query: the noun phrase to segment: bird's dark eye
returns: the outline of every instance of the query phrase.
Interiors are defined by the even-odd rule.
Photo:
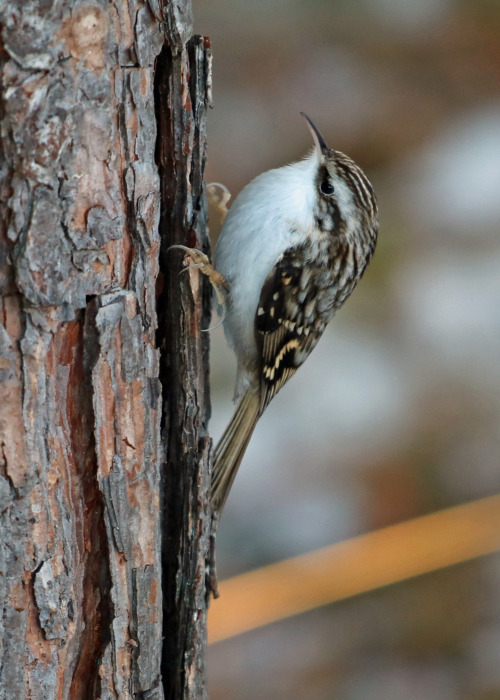
[[[321,183],[320,188],[321,192],[325,195],[329,195],[333,194],[334,190],[334,186],[327,180],[325,180]]]

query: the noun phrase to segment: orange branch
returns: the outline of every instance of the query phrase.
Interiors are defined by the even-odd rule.
[[[214,643],[256,628],[317,607],[448,566],[500,550],[500,494],[464,505],[455,507],[398,524],[296,557],[226,580],[220,584],[221,598],[212,604],[209,614],[209,643]]]

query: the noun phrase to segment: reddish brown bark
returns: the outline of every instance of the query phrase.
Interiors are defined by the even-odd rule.
[[[161,678],[162,636],[166,636],[163,666],[178,665],[164,685],[167,697],[204,697],[204,673],[193,682],[193,669],[203,670],[205,635],[203,562],[205,557],[209,445],[206,427],[208,409],[206,341],[200,336],[201,294],[197,274],[186,275],[179,285],[179,258],[160,258],[166,281],[161,309],[168,317],[158,334],[156,287],[160,263],[159,219],[162,208],[164,253],[170,242],[205,243],[203,185],[206,52],[202,41],[191,41],[191,7],[187,0],[165,5],[138,0],[112,4],[99,0],[45,4],[13,0],[1,17],[1,111],[2,144],[0,179],[0,523],[0,698],[164,698]],[[156,159],[155,69],[157,57],[165,43],[173,59],[160,79],[185,91],[171,93],[170,133],[161,128],[160,150],[174,166],[160,181]],[[163,354],[161,375],[167,419],[163,428],[169,456],[163,491],[159,488],[165,457],[161,437],[162,392],[159,345]],[[169,604],[169,623],[164,625],[162,588],[172,592],[180,580],[181,610]],[[195,626],[196,644],[189,621],[196,612],[201,621]]]

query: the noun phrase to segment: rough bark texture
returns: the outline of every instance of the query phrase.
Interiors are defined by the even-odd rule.
[[[201,181],[204,153],[203,115],[205,50],[198,41],[184,47],[191,33],[189,1],[163,7],[144,0],[38,3],[15,0],[1,5],[1,41],[0,312],[0,698],[164,698],[161,679],[162,635],[167,635],[163,666],[175,665],[175,680],[164,679],[167,697],[203,697],[204,680],[191,678],[203,666],[204,632],[203,578],[200,574],[206,543],[207,434],[206,347],[198,331],[201,313],[197,274],[177,275],[179,257],[161,262],[177,266],[176,273],[166,278],[161,307],[169,325],[158,338],[168,357],[162,360],[162,380],[168,411],[165,427],[169,459],[163,496],[160,489],[163,459],[160,426],[162,405],[156,311],[159,258],[160,183],[155,151],[157,136],[154,93],[155,65],[167,35],[170,48],[163,50],[161,64],[169,69],[172,110],[164,160],[162,220],[170,227],[164,240],[202,242],[204,218]],[[168,506],[163,525],[168,534],[162,558],[170,568],[161,576],[161,503]],[[179,615],[163,626],[162,582],[169,594],[168,615],[177,605]],[[189,70],[199,75],[189,93]],[[185,622],[196,613],[201,622]]]
[[[168,246],[179,243],[208,251],[203,175],[205,159],[205,115],[207,103],[206,85],[210,83],[210,48],[207,40],[196,36],[186,44],[181,32],[171,31],[170,37],[179,36],[179,43],[165,47],[158,61],[157,74],[157,106],[159,133],[158,159],[160,164],[162,211],[160,228],[162,240],[161,266],[164,271],[164,288],[159,301],[159,330],[161,354],[160,374],[164,390],[167,461],[162,490],[165,517],[163,527],[164,645],[162,667],[166,698],[205,698],[206,601],[205,569],[208,554],[210,517],[208,506],[210,442],[207,427],[210,408],[208,389],[208,334],[199,330],[209,326],[211,293],[206,280],[194,269],[179,275],[183,253],[168,250]],[[203,309],[198,301],[203,287],[205,292]]]

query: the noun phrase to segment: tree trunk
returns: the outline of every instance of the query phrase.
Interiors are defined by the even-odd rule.
[[[197,272],[180,275],[180,255],[166,251],[173,242],[206,247],[203,178],[208,47],[191,33],[190,0],[159,6],[155,1],[34,3],[13,0],[2,7],[0,226],[0,572],[0,698],[204,698],[205,602],[204,560],[208,541],[208,441],[207,339],[198,331],[210,313]],[[157,282],[162,287],[157,325]]]

